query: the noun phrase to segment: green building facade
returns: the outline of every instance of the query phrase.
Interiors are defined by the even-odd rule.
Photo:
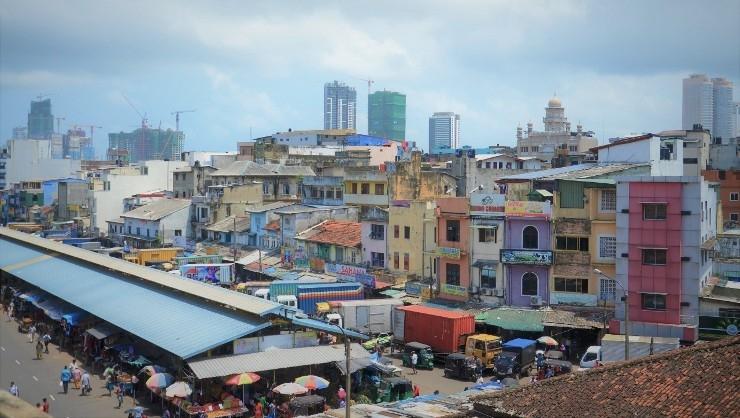
[[[368,96],[368,133],[369,135],[397,141],[402,141],[406,139],[405,129],[406,127],[406,95],[399,93],[386,90],[374,92]]]

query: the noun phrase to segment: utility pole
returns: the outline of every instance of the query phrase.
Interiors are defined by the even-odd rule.
[[[351,392],[351,351],[350,342],[343,328],[337,324],[335,326],[339,329],[343,337],[345,348],[346,373],[345,388],[346,395],[345,402],[345,418],[351,418],[350,408]]]
[[[624,341],[625,345],[624,350],[624,359],[625,361],[629,360],[630,355],[629,350],[629,311],[629,294],[627,289],[620,283],[615,279],[610,277],[605,274],[599,269],[595,268],[593,271],[598,274],[612,281],[616,284],[624,291],[624,295],[623,299],[625,308],[625,314],[624,329],[625,337]],[[616,294],[615,297],[616,300]]]

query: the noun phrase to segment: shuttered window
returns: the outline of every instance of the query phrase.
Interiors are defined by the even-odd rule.
[[[560,196],[560,208],[584,208],[584,188],[582,183],[578,182],[561,181],[558,185]]]

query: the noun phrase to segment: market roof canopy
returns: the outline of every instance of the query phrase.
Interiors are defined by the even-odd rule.
[[[509,309],[495,309],[484,312],[476,316],[476,321],[482,322],[487,325],[496,326],[506,330],[530,332],[541,332],[545,330],[543,325],[544,315],[544,311]]]
[[[185,359],[269,326],[269,322],[258,319],[251,320],[219,306],[166,288],[158,288],[145,282],[129,279],[119,272],[105,270],[38,247],[27,246],[2,236],[0,240],[0,268],[39,288],[132,334]]]
[[[344,345],[327,345],[320,346],[286,349],[278,349],[261,352],[188,361],[188,365],[199,379],[222,377],[245,372],[257,372],[320,364],[343,362],[346,358]],[[351,364],[361,364],[363,359],[370,359],[370,354],[361,345],[354,343],[351,346]]]
[[[318,330],[337,335],[342,335],[342,329],[337,326],[318,320],[307,318],[295,318],[291,318],[294,325]],[[344,334],[351,338],[366,340],[370,339],[367,335],[352,331],[346,328],[344,329]]]

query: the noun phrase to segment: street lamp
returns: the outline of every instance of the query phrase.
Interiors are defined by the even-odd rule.
[[[350,365],[351,353],[350,342],[346,335],[345,331],[342,327],[337,324],[333,324],[339,329],[343,336],[345,348],[346,366],[346,375],[345,390],[346,394],[345,407],[345,418],[351,418],[350,408],[351,390],[351,374]]]
[[[625,335],[625,350],[624,357],[625,361],[629,359],[629,307],[628,296],[629,298],[628,290],[619,282],[615,279],[608,276],[599,269],[594,267],[593,271],[598,274],[612,281],[620,287],[624,292],[624,296],[623,300],[625,304],[625,322],[624,320],[625,327],[624,331]],[[616,300],[616,294],[615,297]]]

